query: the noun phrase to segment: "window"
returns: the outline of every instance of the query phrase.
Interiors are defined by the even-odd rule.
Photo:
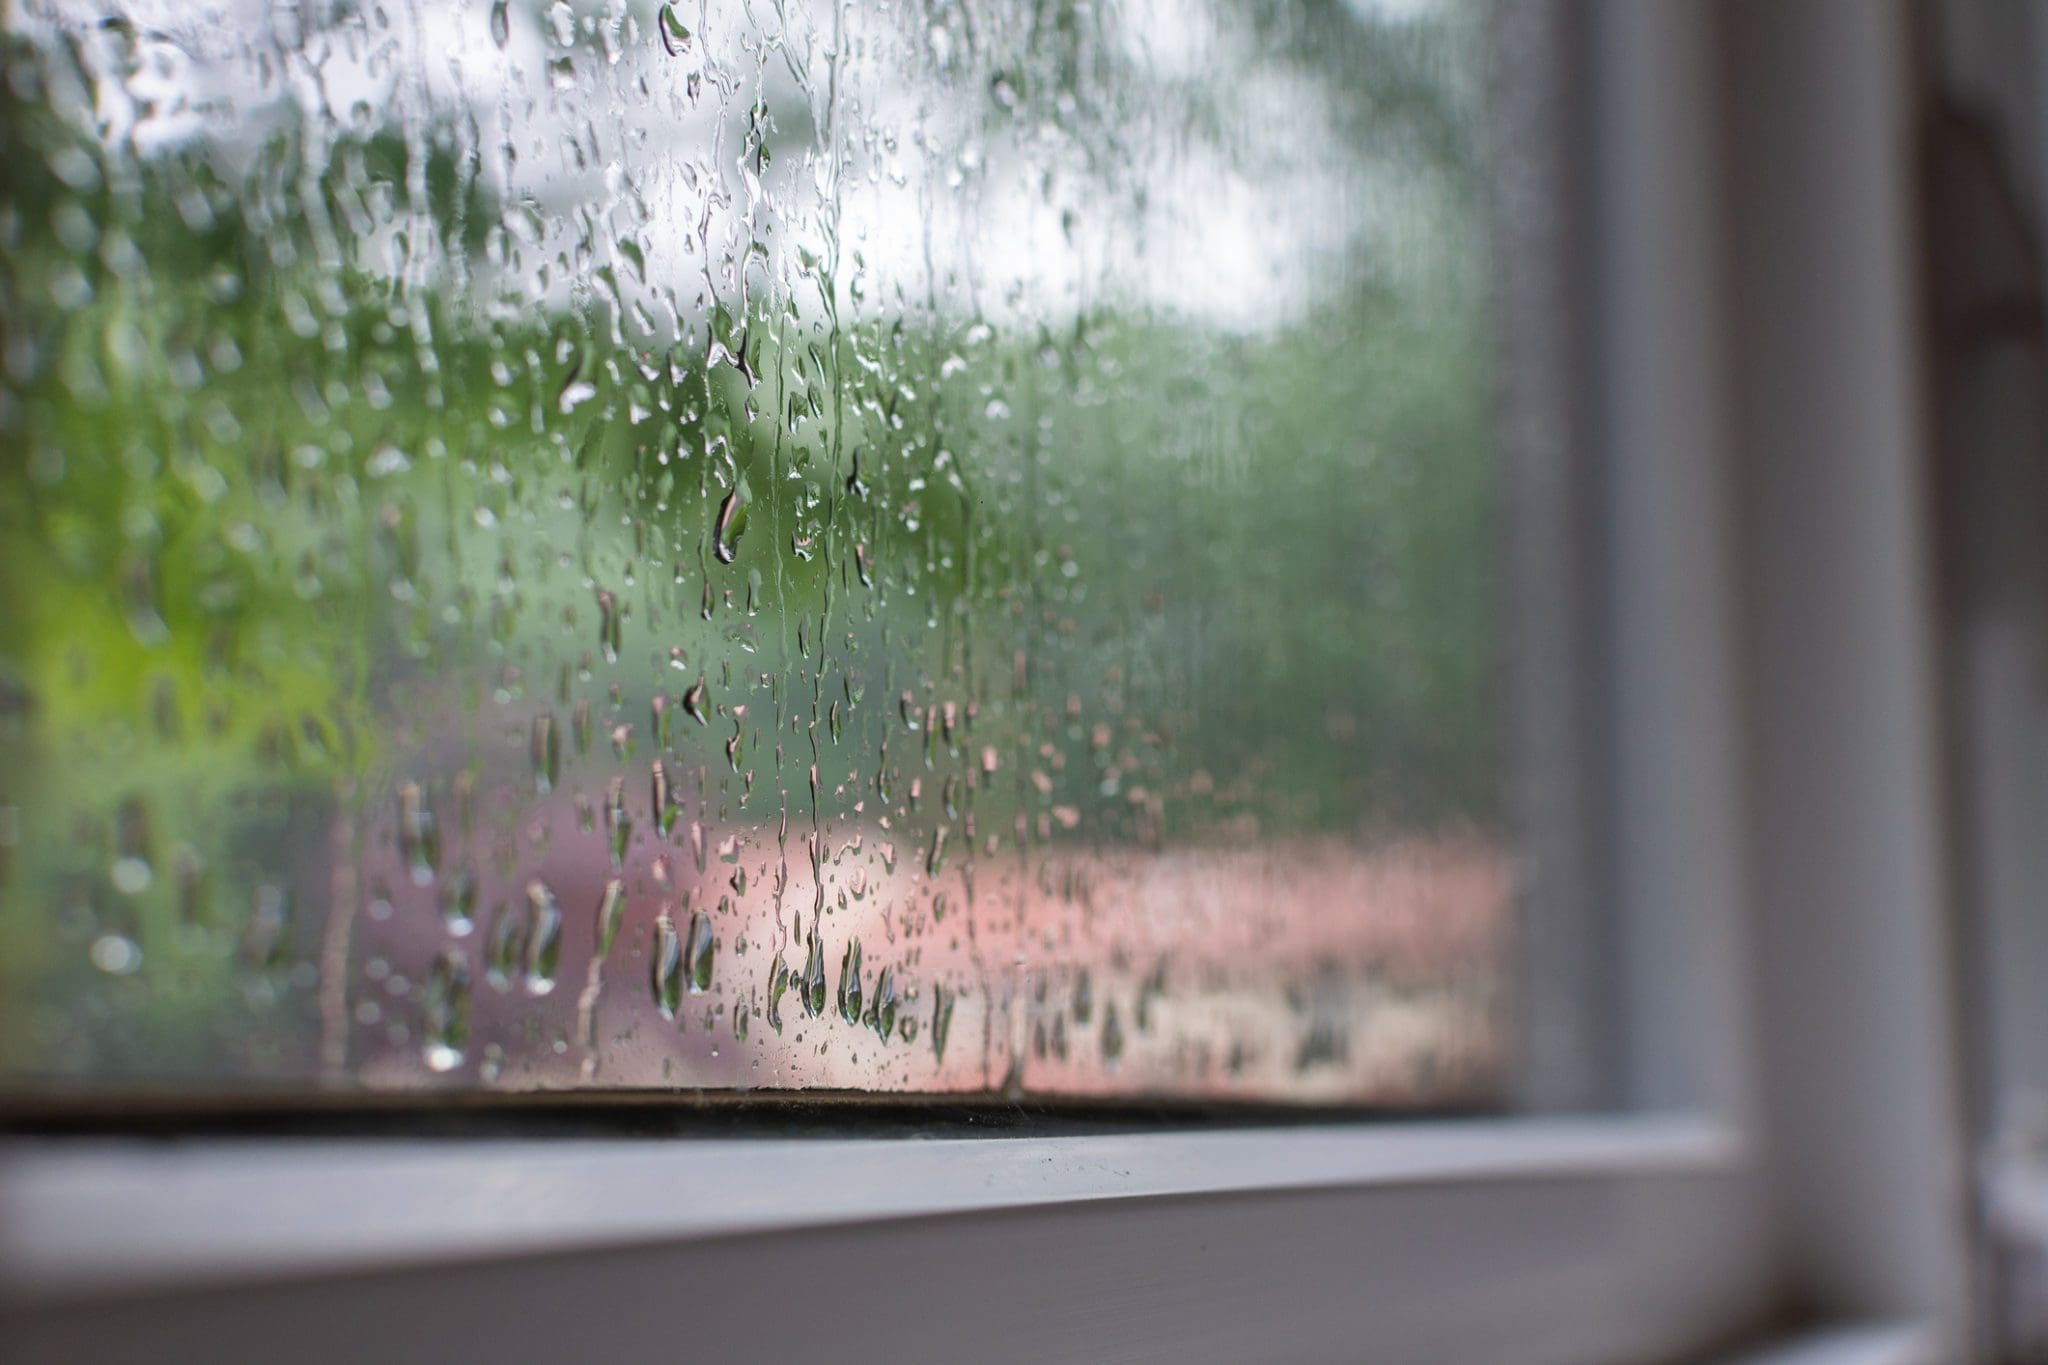
[[[1938,252],[1913,234],[1921,37],[1902,6],[958,3],[880,6],[339,5],[169,17],[56,5],[9,13],[4,500],[0,1328],[24,1359],[373,1355],[870,1354],[899,1358],[1682,1360],[1791,1338],[1850,1361],[1989,1358],[1965,1146],[1933,581],[1920,288]]]
[[[21,14],[10,33],[9,578],[9,734],[6,1072],[10,1086],[529,1090],[719,1088],[1211,1097],[1439,1105],[1491,1100],[1505,1087],[1511,946],[1481,65],[1478,16],[1437,6],[791,7],[500,4],[472,9],[348,5],[148,20],[94,4]]]

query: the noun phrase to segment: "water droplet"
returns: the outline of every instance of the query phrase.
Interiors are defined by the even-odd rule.
[[[502,904],[495,912],[486,947],[486,977],[491,986],[501,991],[508,989],[520,971],[524,954],[523,932],[524,926],[523,916]]]
[[[729,766],[734,773],[741,772],[744,761],[744,707],[733,707],[734,733],[725,743],[725,751]]]
[[[557,400],[558,411],[564,415],[571,413],[578,406],[596,396],[598,391],[595,385],[582,377],[583,360],[579,351],[558,393]]]
[[[250,916],[240,943],[240,954],[243,961],[253,967],[270,968],[281,965],[287,953],[288,901],[283,888],[265,883],[253,892]]]
[[[530,755],[536,791],[540,795],[550,794],[559,781],[560,747],[554,714],[550,711],[542,711],[534,717],[530,739]]]
[[[623,870],[631,836],[631,822],[625,811],[624,779],[615,777],[609,782],[605,813],[605,825],[611,862],[614,871]]]
[[[560,958],[562,917],[555,896],[545,884],[535,881],[527,886],[528,920],[525,931],[525,985],[529,993],[537,996],[549,994],[554,986]]]
[[[663,1018],[674,1019],[680,1006],[684,988],[681,971],[682,946],[674,922],[668,914],[663,913],[655,920],[655,943],[652,958],[652,980],[655,1003]]]
[[[893,967],[884,966],[877,979],[873,1001],[869,1007],[865,1021],[883,1043],[887,1044],[895,1030],[898,1006]]]
[[[477,895],[477,879],[473,870],[464,867],[447,879],[442,889],[440,907],[444,922],[449,932],[459,937],[470,933],[474,925],[475,904]]]
[[[843,957],[837,997],[840,1016],[846,1023],[855,1024],[860,1022],[863,993],[861,979],[862,950],[860,940],[856,937],[850,941]]]
[[[719,562],[729,564],[734,561],[738,542],[745,529],[746,513],[741,486],[737,486],[726,494],[717,513],[713,536],[713,552]]]
[[[110,880],[115,890],[126,896],[136,896],[147,890],[152,880],[153,874],[149,863],[141,857],[127,856],[116,860],[110,870]]]
[[[624,885],[622,879],[614,878],[607,881],[596,911],[597,937],[597,954],[599,958],[608,956],[619,929],[625,904]]]
[[[546,11],[546,17],[549,21],[556,41],[562,47],[571,47],[575,42],[576,12],[566,0],[555,0]]]
[[[657,17],[657,27],[663,47],[669,56],[674,57],[688,53],[692,43],[692,35],[676,13],[673,4],[665,3],[659,9]]]
[[[1101,1038],[1102,1055],[1106,1067],[1113,1070],[1117,1067],[1123,1054],[1125,1043],[1125,1038],[1115,1001],[1110,1001],[1105,1010]]]
[[[801,1001],[807,1014],[813,1017],[822,1016],[826,1006],[827,981],[822,937],[815,926],[809,934],[809,949],[802,981]]]
[[[699,995],[709,990],[712,984],[715,946],[712,927],[708,918],[701,910],[692,915],[687,943],[685,947],[683,967],[690,993]]]
[[[778,952],[771,963],[767,994],[766,1018],[777,1035],[782,1032],[783,1026],[780,1010],[780,1001],[791,980],[789,969]]]
[[[401,784],[398,795],[399,808],[398,827],[401,855],[415,884],[425,886],[433,880],[438,862],[439,850],[438,832],[433,812],[426,804],[422,790],[416,782]]]
[[[606,663],[617,663],[621,648],[621,609],[613,593],[609,590],[599,589],[595,595],[600,615],[599,628],[599,645]]]
[[[652,761],[650,799],[656,827],[663,836],[668,836],[679,814],[679,807],[673,803],[667,769],[664,759],[657,758]]]
[[[942,1063],[957,997],[940,985],[933,988],[933,1012],[931,1034],[935,1059]]]
[[[463,957],[453,950],[447,950],[437,958],[429,974],[424,995],[425,1039],[424,1057],[429,1068],[437,1072],[445,1072],[459,1065],[463,1059],[470,1029],[470,969]]]
[[[141,950],[132,940],[122,934],[105,934],[94,940],[90,947],[88,956],[93,966],[102,972],[112,975],[129,975],[140,969],[143,958]]]

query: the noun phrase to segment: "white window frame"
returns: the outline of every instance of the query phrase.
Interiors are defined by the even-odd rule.
[[[1535,700],[1528,735],[1539,913],[1528,925],[1535,968],[1591,991],[1618,982],[1609,1029],[1531,1006],[1531,1103],[1540,1110],[1611,1101],[1607,1115],[1025,1136],[439,1140],[22,1138],[0,1145],[0,1324],[21,1358],[608,1358],[660,1347],[711,1360],[813,1352],[872,1359],[1655,1359],[1725,1347],[1829,1318],[1896,1326],[1830,1337],[1839,1360],[1961,1359],[1972,1347],[1944,904],[1911,233],[1912,76],[1905,4],[1558,6],[1510,22],[1509,57],[1556,64],[1547,114],[1583,125],[1560,173],[1585,223],[1543,220],[1544,188],[1505,164],[1506,208],[1560,272],[1511,275],[1506,307],[1574,320],[1555,354],[1524,356],[1506,406],[1528,496],[1566,513],[1517,540],[1517,573],[1592,572],[1592,607],[1524,622],[1519,649],[1594,651],[1570,689]],[[1606,855],[1573,860],[1569,824],[1597,816]],[[1592,743],[1598,763],[1572,777],[1555,752]],[[1602,453],[1592,481],[1574,474],[1587,443]],[[1609,1091],[1575,1061],[1600,1052]]]

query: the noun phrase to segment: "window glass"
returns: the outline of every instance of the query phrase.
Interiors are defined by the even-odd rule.
[[[1440,1104],[1493,1098],[1508,1065],[1513,868],[1506,830],[1499,481],[1492,415],[1480,26],[1466,10],[1410,0],[904,0],[882,4],[486,0],[115,5],[49,0],[8,9],[0,138],[0,1078],[18,1095],[107,1087],[526,1091],[698,1087]]]

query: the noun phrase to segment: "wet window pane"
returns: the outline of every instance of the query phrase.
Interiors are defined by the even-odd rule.
[[[108,6],[50,0],[6,11],[0,290],[0,1086],[30,1096],[87,1087],[450,1090],[745,1088],[1433,1104],[1493,1097],[1508,1057],[1510,848],[1504,827],[1501,595],[1477,15],[1416,0],[673,4],[589,0]]]

